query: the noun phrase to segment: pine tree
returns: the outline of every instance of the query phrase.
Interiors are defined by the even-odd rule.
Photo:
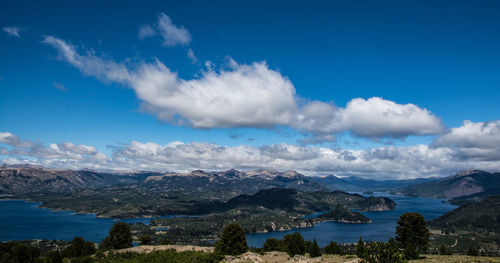
[[[356,248],[356,256],[359,258],[366,258],[366,249],[365,244],[361,237],[360,238],[358,241]]]
[[[314,239],[313,242],[312,247],[310,249],[309,253],[310,257],[318,257],[322,255],[321,250],[317,243],[316,239]]]
[[[235,223],[231,223],[225,226],[220,237],[220,240],[216,242],[215,251],[218,253],[225,255],[238,255],[244,253],[248,250],[246,239],[245,232],[241,226]]]
[[[417,259],[419,254],[419,253],[428,251],[429,246],[429,242],[430,232],[426,225],[425,219],[421,214],[417,213],[406,213],[401,215],[396,228],[396,239],[400,246],[404,251],[408,259]]]

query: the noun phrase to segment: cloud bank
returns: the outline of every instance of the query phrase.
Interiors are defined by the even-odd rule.
[[[9,132],[0,133],[0,155],[5,157],[1,160],[6,164],[14,164],[31,163],[56,168],[116,170],[188,171],[197,169],[212,170],[224,170],[232,168],[245,170],[262,169],[295,170],[308,175],[324,175],[329,174],[362,176],[366,178],[385,179],[426,177],[448,175],[470,168],[496,171],[500,171],[500,155],[489,155],[487,151],[498,151],[498,146],[476,142],[477,132],[464,134],[459,131],[478,128],[481,134],[491,134],[500,121],[479,123],[465,122],[463,126],[455,128],[445,135],[438,137],[432,145],[392,146],[379,147],[363,150],[342,149],[288,144],[282,143],[257,147],[244,145],[230,147],[209,143],[194,142],[190,143],[174,142],[164,145],[151,142],[146,143],[135,141],[129,143],[110,146],[110,153],[107,155],[97,151],[95,147],[86,145],[77,145],[69,142],[45,144],[22,139]],[[467,141],[476,141],[472,144],[458,144],[453,139],[457,134]],[[470,149],[484,150],[485,155],[473,155],[463,155]],[[492,137],[497,144],[499,139]]]
[[[208,69],[201,72],[199,77],[191,79],[183,79],[159,60],[150,63],[141,62],[133,67],[96,56],[93,52],[80,53],[74,45],[56,37],[48,36],[42,42],[57,50],[60,59],[79,69],[83,74],[95,77],[101,81],[120,83],[133,89],[142,103],[142,107],[162,121],[203,129],[245,127],[270,128],[281,126],[290,127],[308,136],[302,143],[334,141],[336,133],[349,132],[357,136],[375,139],[387,137],[394,138],[404,138],[411,135],[430,135],[443,133],[445,129],[440,119],[427,110],[413,104],[402,104],[376,97],[365,99],[357,98],[350,101],[344,109],[319,101],[307,101],[297,95],[293,83],[278,71],[270,68],[265,62],[254,62],[250,64],[239,64],[230,58],[226,66],[218,70]]]

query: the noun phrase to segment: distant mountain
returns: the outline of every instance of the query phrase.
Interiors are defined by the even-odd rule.
[[[137,185],[137,188],[152,191],[174,191],[189,194],[191,193],[200,195],[204,192],[218,192],[224,197],[230,198],[240,194],[253,194],[263,189],[280,188],[291,188],[308,192],[329,190],[326,187],[308,177],[294,171],[281,172],[272,170],[261,170],[244,172],[233,169],[221,172],[205,172],[200,170],[196,170],[189,173],[179,174],[176,173],[151,176],[141,183]]]
[[[452,211],[434,220],[429,222],[430,228],[439,229],[452,232],[458,230],[476,232],[491,232],[500,234],[500,195],[494,195],[486,198],[479,202],[470,202],[464,204]]]
[[[70,193],[83,190],[93,190],[111,187],[129,186],[140,191],[165,192],[175,191],[185,194],[199,194],[203,192],[220,192],[223,198],[230,198],[245,193],[252,194],[262,189],[279,188],[292,188],[304,191],[310,191],[327,190],[324,186],[303,175],[293,171],[283,172],[268,170],[262,170],[242,172],[233,169],[222,172],[206,172],[198,170],[187,173],[164,173],[143,171],[139,172],[101,172],[89,170],[57,170],[28,165],[21,165],[16,167],[8,166],[0,166],[0,196],[16,196],[38,194]]]
[[[454,198],[482,193],[499,188],[500,184],[500,173],[492,173],[479,170],[467,170],[452,176],[425,183],[413,185],[406,188],[401,192],[404,194],[410,196],[416,196],[434,198]]]
[[[17,167],[5,166],[0,167],[0,195],[6,196],[13,195],[20,195],[46,193],[67,193],[85,189],[97,189],[107,187],[132,184],[140,182],[152,175],[150,172],[142,173],[109,173],[84,170],[81,171],[48,169],[43,167],[27,165],[22,165]]]
[[[332,190],[337,190],[353,192],[374,191],[397,191],[403,188],[408,186],[422,183],[429,182],[436,180],[436,178],[423,178],[403,180],[381,180],[365,179],[358,177],[339,177],[332,175],[321,177],[312,177],[315,181],[327,186]]]
[[[462,196],[453,198],[449,200],[449,203],[455,205],[461,205],[468,202],[478,202],[489,196],[496,195],[500,195],[500,185],[496,188],[488,190],[478,193],[470,195]]]

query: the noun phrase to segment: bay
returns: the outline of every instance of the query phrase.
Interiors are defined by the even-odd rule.
[[[356,243],[361,236],[365,241],[387,241],[390,237],[394,237],[396,224],[401,214],[408,212],[417,212],[423,215],[426,220],[432,220],[456,208],[456,206],[446,203],[446,199],[434,199],[393,195],[383,192],[372,194],[375,196],[385,196],[390,198],[396,202],[396,207],[393,211],[373,212],[364,212],[363,214],[371,219],[373,223],[361,224],[351,224],[332,222],[326,222],[317,224],[310,228],[294,229],[287,231],[280,231],[247,235],[247,242],[249,246],[261,248],[267,238],[273,238],[282,239],[284,235],[299,232],[307,240],[316,240],[320,246],[325,246],[332,241],[339,243]],[[317,216],[317,212],[312,216]]]

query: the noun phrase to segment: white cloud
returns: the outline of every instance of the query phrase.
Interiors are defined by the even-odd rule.
[[[62,84],[57,82],[53,82],[53,87],[59,90],[64,92],[68,92],[68,89]]]
[[[139,32],[138,35],[139,39],[144,39],[146,38],[155,36],[157,34],[155,30],[149,25],[144,25],[139,28]]]
[[[198,60],[198,59],[191,48],[189,48],[187,52],[187,55],[189,59],[190,59],[192,63],[196,63]]]
[[[269,68],[265,62],[256,62],[249,64],[239,64],[229,57],[227,67],[215,71],[211,65],[198,78],[183,79],[157,59],[154,63],[139,63],[133,68],[113,61],[100,58],[90,52],[80,55],[74,46],[58,38],[47,36],[43,42],[58,50],[60,57],[84,73],[107,82],[117,82],[133,88],[142,103],[143,108],[155,115],[160,120],[200,128],[265,127],[288,126],[312,137],[302,140],[303,143],[316,143],[335,140],[335,133],[351,132],[355,135],[374,139],[383,137],[402,138],[412,135],[428,135],[441,133],[444,129],[441,121],[430,112],[413,104],[401,104],[375,97],[367,100],[359,98],[351,100],[344,109],[327,103],[316,101],[301,103],[302,99],[297,96],[292,82],[278,71]]]
[[[357,98],[350,101],[345,109],[340,109],[337,116],[338,120],[334,123],[338,130],[349,130],[356,136],[377,138],[388,136],[398,138],[403,138],[412,135],[431,135],[443,133],[444,129],[440,119],[435,116],[429,111],[412,104],[398,104],[394,102],[377,97],[373,97],[366,100],[361,98]]]
[[[452,128],[450,132],[438,138],[434,144],[437,146],[451,146],[463,148],[472,148],[495,149],[500,149],[500,121],[482,122],[472,122],[467,120],[463,122],[463,126]]]
[[[54,48],[59,52],[59,58],[67,62],[71,65],[79,69],[85,75],[96,77],[102,81],[124,83],[130,80],[131,78],[128,68],[125,65],[116,63],[112,60],[105,60],[94,55],[92,51],[82,55],[79,54],[74,46],[58,38],[51,36],[46,36],[42,42]]]
[[[158,21],[157,26],[159,32],[163,39],[163,45],[169,47],[180,45],[188,45],[191,40],[190,32],[182,26],[176,26],[172,21],[169,16],[164,13],[160,13],[158,17]]]
[[[7,33],[7,35],[20,38],[20,33],[22,30],[22,28],[13,26],[11,27],[5,27],[4,26],[3,31]]]
[[[450,132],[437,138],[431,146],[438,148],[441,147],[449,147],[455,149],[455,155],[459,158],[466,159],[489,160],[496,160],[500,159],[500,121],[482,122],[472,122],[466,119],[461,127],[452,128]]]
[[[133,141],[128,144],[111,145],[112,153],[108,156],[99,152],[95,147],[84,145],[77,145],[67,142],[45,146],[38,143],[28,143],[29,147],[16,146],[12,149],[0,148],[1,154],[8,156],[1,161],[10,164],[26,162],[56,168],[65,168],[78,169],[85,168],[113,170],[146,170],[183,172],[197,169],[212,170],[224,170],[232,168],[244,170],[264,169],[295,170],[310,175],[332,174],[361,176],[367,178],[410,178],[449,175],[465,169],[472,168],[494,171],[500,170],[500,157],[488,160],[472,158],[463,158],[457,154],[459,149],[444,147],[435,148],[424,145],[378,147],[364,150],[336,149],[323,147],[294,145],[286,143],[261,146],[260,147],[244,145],[230,147],[209,143],[194,142],[187,144],[178,141],[163,145],[150,142],[145,143]],[[9,145],[20,145],[25,142],[12,133],[0,133],[0,143]]]

